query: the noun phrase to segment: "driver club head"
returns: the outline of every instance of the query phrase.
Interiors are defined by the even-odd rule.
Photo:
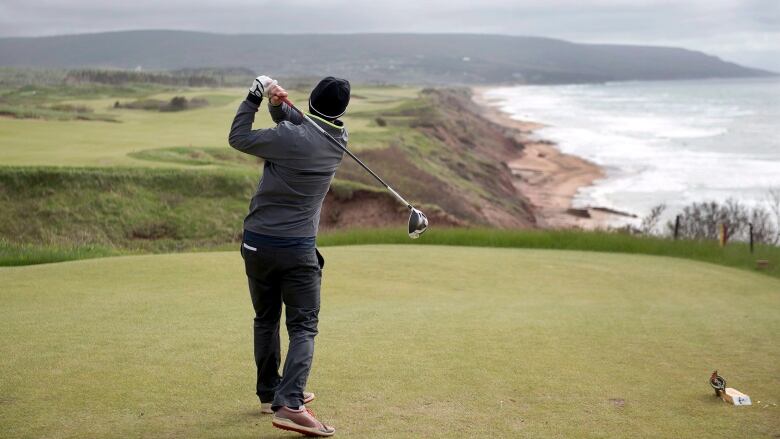
[[[429,224],[428,220],[424,213],[417,209],[412,207],[410,213],[408,225],[408,234],[411,239],[416,239],[426,231]]]

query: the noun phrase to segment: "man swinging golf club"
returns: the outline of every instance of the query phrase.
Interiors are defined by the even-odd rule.
[[[320,422],[305,405],[315,399],[315,395],[304,391],[312,363],[320,302],[321,271],[325,262],[315,246],[322,204],[337,169],[342,160],[347,141],[347,131],[339,118],[345,113],[350,97],[350,84],[347,80],[328,77],[319,82],[309,97],[309,115],[304,115],[286,103],[288,93],[268,76],[259,76],[251,86],[246,100],[240,104],[229,133],[229,145],[238,150],[265,159],[263,174],[245,219],[241,253],[244,260],[254,312],[254,354],[257,370],[257,392],[263,413],[273,413],[273,426],[313,436],[332,436],[336,430]],[[252,130],[255,115],[264,97],[269,99],[268,109],[276,127]],[[279,332],[282,303],[285,307],[289,346],[281,377],[279,371],[281,357]],[[338,142],[342,148],[333,147],[323,135],[323,131]]]

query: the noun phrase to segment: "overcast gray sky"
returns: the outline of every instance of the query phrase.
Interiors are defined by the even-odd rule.
[[[780,0],[480,0],[375,0],[371,1],[321,0],[227,0],[208,2],[193,0],[129,0],[0,0],[0,36],[32,36],[134,29],[179,29],[231,33],[341,33],[364,32],[458,32],[545,36],[580,42],[623,43],[679,46],[707,52],[731,61],[780,71]]]

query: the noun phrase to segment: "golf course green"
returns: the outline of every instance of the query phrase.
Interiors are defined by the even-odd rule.
[[[667,438],[776,437],[780,432],[780,345],[780,279],[697,261],[653,256],[551,250],[429,246],[370,245],[326,247],[320,333],[308,389],[318,394],[311,406],[323,420],[337,427],[337,437],[456,437]],[[254,369],[251,340],[253,315],[238,247],[235,252],[126,256],[0,269],[0,438],[284,438],[296,436],[273,428],[268,415],[261,415],[254,391]],[[715,368],[732,386],[752,396],[753,407],[731,407],[715,398],[707,380]]]

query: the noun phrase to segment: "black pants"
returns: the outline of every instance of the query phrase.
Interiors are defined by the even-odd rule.
[[[285,406],[296,408],[303,404],[303,393],[312,363],[320,302],[321,271],[325,261],[316,249],[287,249],[254,247],[242,244],[241,252],[244,259],[251,297],[255,312],[254,325],[254,355],[257,368],[257,394],[262,402],[271,402],[274,409]],[[281,357],[279,329],[282,305],[285,304],[286,325],[289,337],[289,347],[282,375],[278,375]]]

